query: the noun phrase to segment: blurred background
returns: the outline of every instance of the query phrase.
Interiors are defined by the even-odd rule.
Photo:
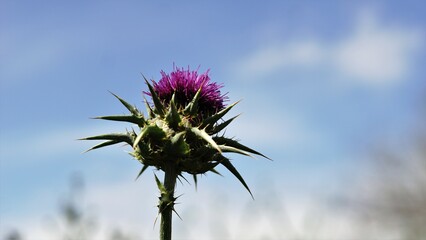
[[[159,225],[154,226],[158,191],[155,185],[153,170],[148,170],[138,181],[134,180],[141,166],[127,154],[128,148],[116,146],[83,154],[94,143],[75,140],[82,137],[109,132],[121,132],[132,126],[120,123],[91,120],[94,116],[125,113],[124,109],[108,91],[113,92],[144,110],[142,93],[146,88],[141,73],[154,80],[160,79],[160,70],[171,71],[174,65],[204,71],[209,69],[212,80],[223,84],[231,102],[242,100],[229,115],[243,113],[226,131],[227,136],[235,136],[245,144],[269,156],[273,161],[228,155],[253,191],[254,201],[238,181],[224,169],[218,169],[225,177],[209,174],[199,180],[197,191],[192,183],[178,183],[176,195],[182,194],[176,209],[183,220],[174,217],[174,239],[367,239],[420,239],[426,235],[426,131],[424,122],[426,101],[425,1],[419,1],[219,1],[16,1],[2,0],[0,4],[0,238],[9,240],[90,239],[158,239]]]

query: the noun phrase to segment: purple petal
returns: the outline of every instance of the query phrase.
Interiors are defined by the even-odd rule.
[[[228,100],[227,96],[221,94],[220,89],[223,85],[210,81],[209,70],[199,75],[197,71],[191,71],[188,67],[188,69],[174,67],[174,71],[169,74],[163,71],[161,71],[162,78],[157,82],[153,81],[153,86],[155,91],[160,99],[161,100],[166,103],[170,102],[172,95],[175,94],[178,105],[185,106],[192,100],[198,90],[202,87],[199,103],[199,110],[202,115],[211,115],[221,110],[225,107],[224,102]]]

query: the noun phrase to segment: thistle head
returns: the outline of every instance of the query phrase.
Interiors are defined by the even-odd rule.
[[[203,74],[187,69],[176,68],[169,74],[161,71],[161,79],[157,82],[153,80],[149,81],[145,79],[148,89],[145,93],[151,97],[152,103],[145,101],[147,116],[136,108],[117,96],[113,95],[129,110],[130,115],[120,116],[110,116],[98,117],[98,119],[129,122],[137,125],[137,130],[116,134],[108,134],[86,138],[84,140],[108,140],[95,146],[90,150],[122,142],[129,144],[133,150],[130,154],[143,165],[139,175],[150,166],[163,170],[167,167],[173,166],[180,177],[184,173],[193,174],[195,182],[197,174],[203,174],[209,171],[217,173],[215,167],[220,164],[224,166],[241,181],[244,186],[250,191],[246,183],[231,163],[224,153],[230,152],[249,156],[253,154],[265,156],[231,138],[224,137],[221,133],[236,117],[223,121],[223,117],[237,104],[224,105],[228,98],[220,92],[222,85],[211,81],[207,71]]]
[[[152,80],[153,89],[162,103],[167,106],[170,104],[173,96],[175,97],[175,103],[178,108],[185,108],[194,98],[200,89],[200,93],[198,99],[198,109],[197,114],[202,118],[207,117],[223,109],[228,98],[226,94],[222,94],[220,90],[224,85],[210,81],[209,70],[204,73],[200,74],[195,70],[174,67],[174,71],[168,74],[162,70],[161,72],[162,78],[157,82]],[[152,96],[150,92],[144,92],[149,95]]]

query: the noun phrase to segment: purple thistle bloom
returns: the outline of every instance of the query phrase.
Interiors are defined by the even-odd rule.
[[[161,71],[162,78],[158,82],[152,81],[154,90],[157,94],[160,100],[168,104],[175,93],[175,96],[177,105],[183,107],[187,105],[193,98],[198,90],[202,87],[199,103],[199,112],[204,116],[209,116],[221,110],[225,107],[224,102],[228,100],[228,98],[225,94],[221,94],[220,89],[224,85],[213,82],[210,82],[210,77],[208,76],[209,70],[204,73],[199,75],[197,71],[191,71],[188,66],[187,70],[180,68],[174,67],[174,71],[168,74],[163,71]]]

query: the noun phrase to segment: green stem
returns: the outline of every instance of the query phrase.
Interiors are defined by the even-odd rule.
[[[172,214],[174,207],[174,200],[175,202],[174,193],[176,183],[177,175],[175,166],[172,164],[166,164],[164,171],[165,172],[164,179],[164,185],[166,192],[161,194],[159,208],[161,216],[160,231],[160,240],[172,240]]]

